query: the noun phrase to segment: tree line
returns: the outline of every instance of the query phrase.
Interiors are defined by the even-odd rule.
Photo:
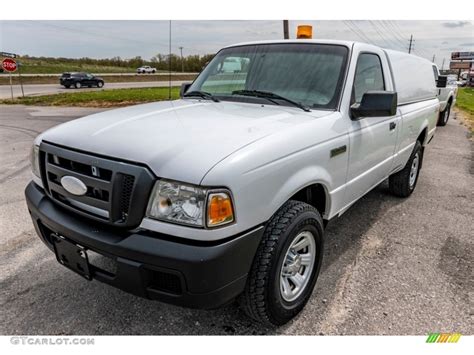
[[[172,53],[170,62],[170,55],[158,54],[147,60],[139,56],[133,58],[125,59],[118,57],[97,59],[85,57],[81,58],[49,57],[37,57],[25,55],[21,56],[21,59],[46,62],[50,64],[64,64],[79,65],[84,64],[102,66],[110,66],[128,68],[137,68],[146,65],[154,67],[158,70],[168,71],[171,66],[171,71],[199,72],[212,58],[215,54],[197,55],[190,55],[181,57]]]

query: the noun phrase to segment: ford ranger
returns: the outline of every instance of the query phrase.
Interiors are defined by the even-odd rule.
[[[417,185],[426,145],[433,137],[439,112],[436,82],[431,63],[415,56],[357,42],[324,40],[281,40],[238,44],[221,49],[192,84],[183,84],[179,100],[144,104],[98,113],[54,127],[37,137],[32,148],[32,182],[26,187],[26,201],[37,233],[61,264],[88,280],[95,279],[139,296],[189,307],[215,308],[237,300],[248,315],[256,321],[276,325],[285,324],[301,311],[312,294],[321,266],[324,244],[324,230],[328,222],[334,220],[365,194],[388,178],[390,191],[401,198],[409,197]],[[111,262],[104,268],[91,257],[97,253]]]

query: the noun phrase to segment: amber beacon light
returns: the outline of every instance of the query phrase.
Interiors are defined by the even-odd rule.
[[[310,25],[301,25],[297,27],[297,38],[300,39],[311,39],[312,37],[312,26]]]

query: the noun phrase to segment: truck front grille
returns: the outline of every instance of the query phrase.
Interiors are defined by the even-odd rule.
[[[145,212],[148,197],[151,190],[154,178],[150,171],[146,167],[97,156],[92,154],[64,148],[51,143],[43,142],[40,147],[40,165],[43,183],[47,193],[54,201],[71,210],[81,215],[113,225],[127,227],[133,227],[139,224]],[[61,184],[61,179],[65,176],[71,176],[80,180],[86,185],[87,191],[80,196],[69,193]]]

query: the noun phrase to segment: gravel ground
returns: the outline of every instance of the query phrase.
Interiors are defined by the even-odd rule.
[[[357,203],[327,230],[324,259],[321,273],[312,297],[302,314],[283,328],[264,328],[249,321],[235,305],[212,311],[186,309],[138,298],[95,281],[88,282],[58,264],[54,256],[35,235],[25,204],[23,191],[30,178],[28,155],[33,138],[42,131],[59,123],[97,111],[97,109],[0,106],[0,164],[3,168],[0,177],[0,299],[1,305],[0,334],[52,334],[57,335],[138,334],[354,334],[425,335],[430,332],[459,332],[465,335],[473,333],[473,265],[474,245],[472,236],[474,211],[473,180],[473,146],[466,136],[468,131],[452,117],[447,126],[439,128],[433,141],[427,148],[423,168],[416,191],[408,200],[394,198],[389,194],[386,181]]]

